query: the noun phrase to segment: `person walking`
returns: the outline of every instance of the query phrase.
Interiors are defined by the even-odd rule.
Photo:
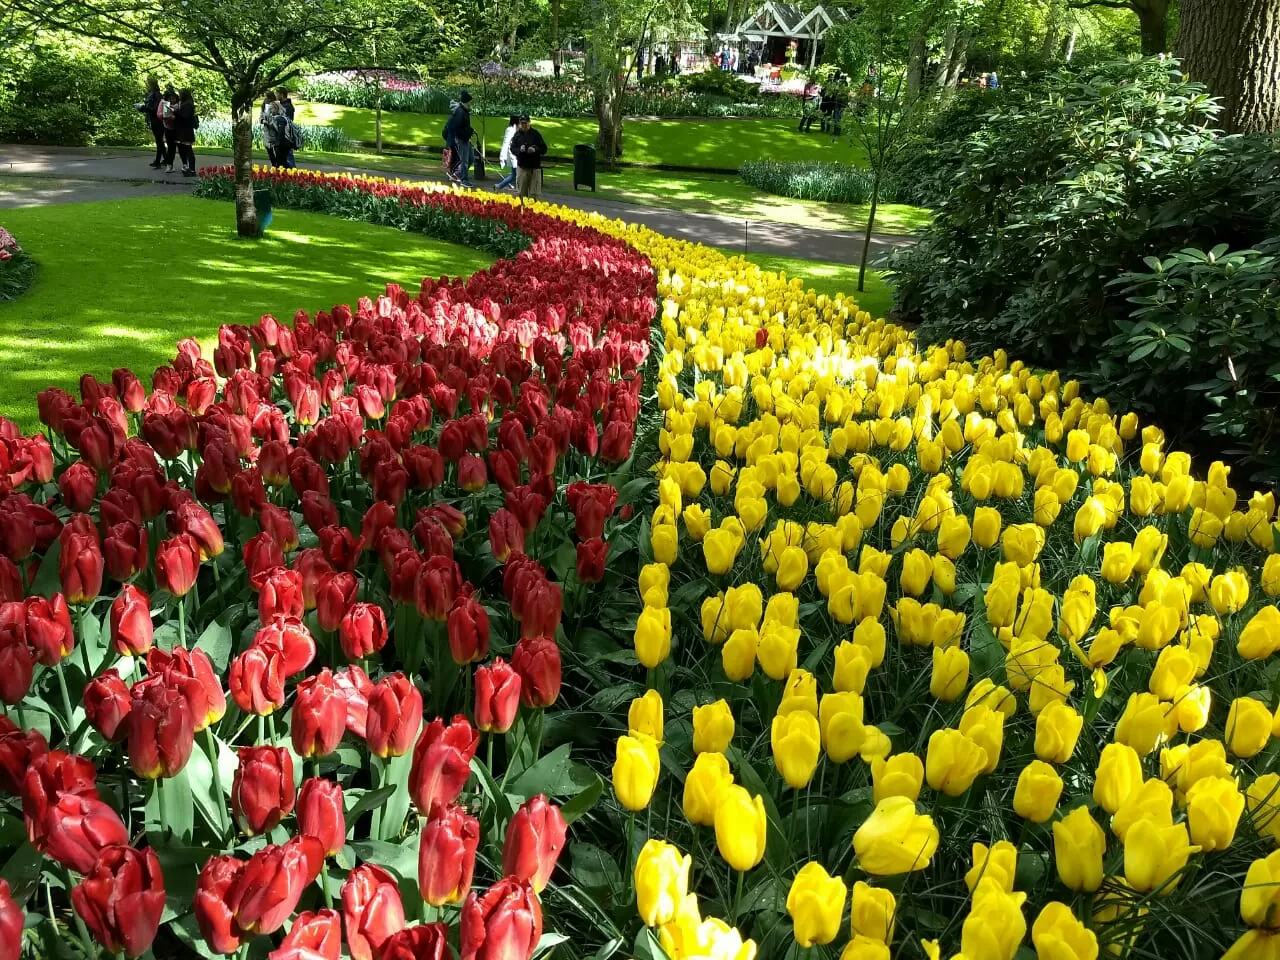
[[[175,127],[174,131],[177,150],[182,162],[182,172],[184,177],[196,177],[196,160],[194,152],[195,132],[199,125],[199,121],[190,89],[185,88],[180,91],[178,106],[175,117]]]
[[[495,191],[501,191],[510,187],[515,183],[517,176],[517,166],[515,157],[511,149],[513,139],[519,129],[520,116],[512,114],[509,118],[509,123],[505,130],[499,157],[499,166],[510,171],[496,183]]]
[[[548,147],[540,132],[533,128],[527,115],[522,115],[519,119],[519,128],[512,140],[511,149],[517,161],[518,194],[522,199],[527,198],[540,199],[542,184],[542,158],[547,153]]]
[[[277,88],[277,102],[280,106],[287,121],[284,125],[285,135],[283,139],[284,159],[284,167],[289,168],[295,167],[295,145],[294,138],[296,134],[294,120],[296,108],[286,88]]]
[[[176,115],[179,103],[179,96],[170,83],[167,87],[157,107],[157,116],[161,123],[165,147],[164,162],[161,167],[167,172],[173,172],[173,165],[175,157],[177,143],[176,138]]]
[[[274,167],[283,166],[286,158],[283,131],[287,123],[287,118],[283,107],[279,104],[275,91],[269,89],[265,94],[259,122],[262,129],[262,139],[270,164]]]
[[[472,97],[468,91],[462,90],[457,101],[452,101],[450,105],[450,115],[443,131],[443,136],[446,146],[451,152],[450,180],[471,188],[470,173],[473,156],[471,140],[474,134],[470,120],[470,104]]]
[[[155,159],[148,165],[156,170],[165,164],[165,153],[164,128],[159,112],[162,95],[156,77],[152,76],[147,78],[147,90],[143,101],[137,104],[137,108],[143,115],[153,136],[156,148]]]

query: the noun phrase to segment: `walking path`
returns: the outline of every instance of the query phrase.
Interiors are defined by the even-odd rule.
[[[40,203],[59,203],[153,195],[191,190],[194,180],[147,168],[148,153],[126,150],[112,151],[0,145],[0,207]],[[608,201],[584,193],[546,195],[547,200],[649,227],[663,234],[729,250],[850,264],[859,262],[862,235],[729,216],[686,212]],[[873,235],[871,248],[873,259],[914,242],[909,236]],[[326,164],[304,164],[308,169],[396,177],[396,172]],[[23,189],[19,178],[38,177],[40,188]],[[425,180],[420,174],[400,174],[404,179]]]

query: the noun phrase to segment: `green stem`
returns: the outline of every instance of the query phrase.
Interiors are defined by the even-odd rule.
[[[317,879],[322,891],[325,908],[329,910],[333,910],[333,903],[332,896],[328,888],[326,871],[326,867],[323,866]]]
[[[625,888],[629,890],[634,887],[634,837],[636,815],[634,811],[631,811],[628,818],[626,835],[627,845],[626,857],[627,867],[627,872],[624,879]]]
[[[178,599],[178,621],[179,645],[185,648],[186,644],[185,605],[185,596]]]
[[[68,750],[70,750],[70,741],[72,733],[73,713],[71,702],[63,671],[60,665],[54,668],[56,672],[64,709],[66,723],[65,730]]]
[[[83,919],[73,905],[72,910],[78,934],[83,946],[86,958],[95,958],[99,956],[99,952],[96,947]],[[62,873],[69,899],[73,887],[70,871],[64,867]]]
[[[212,777],[220,826],[226,826],[225,817],[225,799],[222,786],[219,765],[219,755],[216,741],[211,725],[205,728],[206,745],[212,772]]]
[[[737,881],[732,913],[735,928],[739,922],[739,913],[743,894],[744,878],[744,873],[739,871],[737,875]]]
[[[493,771],[493,759],[495,734],[489,733],[486,737],[487,741],[486,750],[486,766],[491,778]]]
[[[372,813],[370,833],[370,840],[376,840],[380,838],[382,815],[382,804],[373,809]],[[381,787],[383,764],[381,760],[374,760],[371,764],[372,788],[375,792]]]
[[[90,661],[89,651],[87,645],[84,641],[84,632],[82,626],[83,620],[88,608],[83,608],[77,614],[75,630],[76,637],[75,638],[80,647],[82,659],[85,671],[86,684],[93,677],[93,673]]]

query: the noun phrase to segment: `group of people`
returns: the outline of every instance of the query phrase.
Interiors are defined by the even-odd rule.
[[[529,116],[512,114],[505,130],[498,163],[507,172],[495,186],[500,191],[514,187],[520,198],[540,198],[542,186],[542,160],[548,150],[547,144],[539,131],[532,127]],[[445,144],[443,166],[450,181],[463,186],[472,187],[471,173],[474,160],[473,130],[470,114],[471,94],[463,89],[456,101],[452,101],[450,114],[442,133]]]
[[[798,127],[799,132],[805,133],[810,131],[815,122],[819,122],[821,132],[829,132],[834,136],[839,136],[844,113],[850,104],[850,94],[847,79],[842,75],[836,75],[832,80],[821,85],[812,80],[807,83],[802,94],[802,112]],[[869,80],[863,83],[860,96],[871,97],[872,86]]]
[[[286,88],[280,88],[274,91],[266,91],[259,119],[262,130],[262,139],[270,164],[274,167],[294,168],[295,164],[295,150],[301,147],[301,137],[294,122],[295,106]]]
[[[186,177],[196,177],[196,160],[194,151],[195,135],[199,122],[191,90],[185,88],[177,92],[170,83],[162,93],[156,77],[148,77],[147,90],[143,102],[134,105],[144,116],[153,135],[156,151],[154,160],[149,164],[150,168],[174,172],[175,153],[182,165],[182,174]]]

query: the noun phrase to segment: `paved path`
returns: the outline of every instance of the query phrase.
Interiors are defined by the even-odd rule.
[[[190,190],[193,180],[148,168],[148,153],[126,150],[57,148],[0,145],[0,207],[40,203],[58,203],[155,195]],[[731,250],[852,264],[859,260],[862,235],[796,226],[770,221],[656,208],[599,199],[588,193],[548,194],[547,199],[581,210],[596,211],[610,217],[644,225],[668,235]],[[914,242],[908,236],[872,235],[873,258]],[[395,171],[316,163],[310,169],[396,177]],[[21,187],[20,178],[38,177],[40,188],[28,190]],[[398,174],[407,180],[438,179],[417,174]]]

